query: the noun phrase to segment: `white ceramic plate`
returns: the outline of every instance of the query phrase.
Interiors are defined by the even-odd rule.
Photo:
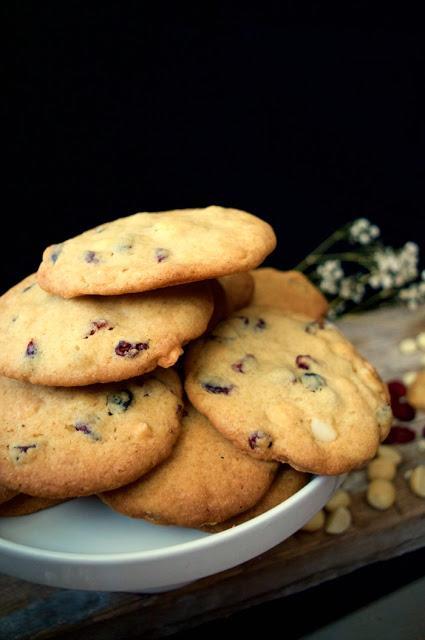
[[[0,518],[0,572],[34,582],[65,588],[108,591],[151,592],[168,590],[237,565],[266,551],[291,535],[307,522],[328,500],[340,483],[341,477],[322,477],[316,478],[288,500],[255,519],[221,533],[209,534],[197,530],[153,525],[141,520],[135,520],[116,514],[95,498],[85,498],[71,501],[39,513],[17,518]]]

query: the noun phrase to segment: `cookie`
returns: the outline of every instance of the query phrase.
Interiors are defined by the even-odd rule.
[[[213,327],[220,321],[226,318],[232,313],[248,305],[251,301],[254,291],[254,279],[250,272],[245,272],[222,277],[215,280],[211,280],[212,291],[214,300],[214,311],[209,323],[209,329]]]
[[[236,448],[227,440],[202,416],[190,405],[182,422],[182,431],[178,441],[170,457],[147,475],[131,485],[102,495],[102,500],[115,510],[128,516],[147,519],[159,524],[171,524],[188,527],[198,527],[208,523],[220,522],[253,506],[264,494],[270,486],[277,467],[274,463],[260,461],[248,456]]]
[[[10,500],[16,496],[17,492],[6,488],[1,486],[0,487],[0,505]]]
[[[0,377],[0,485],[34,496],[55,499],[88,495],[128,484],[149,471],[169,455],[180,431],[181,402],[172,390],[152,375],[116,384],[71,389],[38,386]]]
[[[425,371],[419,371],[413,383],[409,386],[407,396],[408,401],[416,408],[421,410],[425,410]]]
[[[33,274],[0,297],[0,375],[43,385],[60,386],[77,386],[123,380],[148,372],[157,366],[168,367],[175,363],[182,352],[182,345],[205,331],[213,309],[212,295],[209,283],[197,283],[141,294],[111,297],[86,297],[68,300],[48,294],[39,287]]]
[[[32,514],[52,507],[63,502],[62,500],[51,500],[44,498],[39,498],[30,496],[23,494],[18,494],[17,496],[0,506],[0,517],[11,517],[22,516]]]
[[[251,305],[260,306],[271,306],[287,312],[303,314],[312,318],[316,319],[326,316],[329,306],[327,301],[318,288],[313,285],[308,278],[298,271],[282,271],[272,268],[260,268],[252,272],[255,283],[255,289]]]
[[[208,337],[197,341],[188,349],[186,391],[193,405],[210,420],[215,427],[241,449],[260,459],[286,462],[299,470],[322,474],[339,474],[360,466],[375,455],[379,443],[388,433],[392,417],[386,388],[371,365],[359,355],[351,344],[332,324],[322,321],[317,322],[301,316],[291,316],[270,307],[247,307],[219,324]]]
[[[101,225],[58,245],[51,246],[46,249],[38,273],[38,279],[40,286],[51,293],[67,298],[90,294],[113,295],[146,291],[184,283],[213,278],[251,269],[259,265],[274,248],[276,243],[275,235],[269,224],[247,212],[211,205],[205,209],[189,209],[151,213],[139,213]]]
[[[281,465],[269,489],[254,507],[224,522],[214,525],[205,527],[206,530],[212,532],[219,532],[233,527],[248,521],[266,512],[272,508],[280,504],[296,493],[307,484],[309,478],[308,474],[300,472],[286,465]]]

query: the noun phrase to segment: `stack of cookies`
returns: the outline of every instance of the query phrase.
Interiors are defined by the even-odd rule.
[[[100,226],[46,250],[38,271],[0,297],[0,515],[23,515],[71,498],[96,494],[111,508],[126,515],[159,523],[220,530],[260,514],[298,491],[308,481],[309,473],[338,474],[360,466],[373,457],[391,426],[388,392],[374,370],[324,317],[327,309],[325,298],[299,273],[256,268],[275,247],[276,238],[270,225],[246,212],[218,207],[154,213],[138,213]]]

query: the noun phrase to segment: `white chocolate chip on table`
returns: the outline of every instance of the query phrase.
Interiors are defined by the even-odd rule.
[[[409,479],[409,484],[410,488],[415,495],[422,498],[425,498],[425,465],[419,465],[411,472]]]
[[[406,355],[415,353],[417,350],[417,344],[415,339],[413,338],[404,338],[399,344],[399,351],[404,354]]]
[[[396,493],[394,485],[388,480],[380,479],[375,479],[370,482],[367,491],[366,498],[369,505],[378,510],[387,510],[395,503]]]
[[[317,530],[323,529],[325,522],[325,514],[323,510],[321,510],[301,528],[303,531],[312,532],[319,531]]]
[[[397,466],[401,463],[403,459],[401,454],[398,449],[393,446],[389,445],[380,445],[378,449],[377,456],[379,458],[383,458],[389,460]]]
[[[347,507],[341,506],[336,509],[330,513],[327,520],[325,530],[329,534],[338,535],[343,533],[349,528],[351,524],[352,518],[350,510]]]
[[[351,503],[351,497],[348,492],[342,489],[338,489],[326,504],[325,507],[326,511],[330,512],[334,511],[340,507],[348,507]]]
[[[369,464],[367,468],[367,473],[369,480],[381,479],[384,480],[394,480],[396,473],[396,465],[392,461],[387,458],[382,458],[378,457],[373,460]]]

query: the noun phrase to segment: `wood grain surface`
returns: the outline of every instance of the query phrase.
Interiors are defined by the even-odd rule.
[[[323,532],[312,534],[299,532],[270,551],[242,565],[196,582],[174,591],[154,595],[120,594],[63,590],[36,585],[0,575],[0,640],[14,640],[54,638],[108,640],[115,638],[161,637],[186,628],[239,611],[251,606],[296,592],[345,574],[369,563],[387,559],[425,545],[425,500],[415,497],[408,488],[403,472],[421,462],[425,463],[425,455],[414,442],[400,447],[404,460],[396,481],[397,499],[395,506],[383,513],[372,510],[365,501],[365,474],[361,471],[350,475],[347,481],[353,494],[353,526],[342,536],[330,536]],[[412,336],[425,329],[425,308],[412,313],[399,308],[391,308],[345,318],[340,324],[342,329],[375,365],[386,380],[396,377],[409,370],[419,368],[423,354],[401,355],[396,346],[403,337]],[[414,423],[419,431],[425,424],[423,413]]]

